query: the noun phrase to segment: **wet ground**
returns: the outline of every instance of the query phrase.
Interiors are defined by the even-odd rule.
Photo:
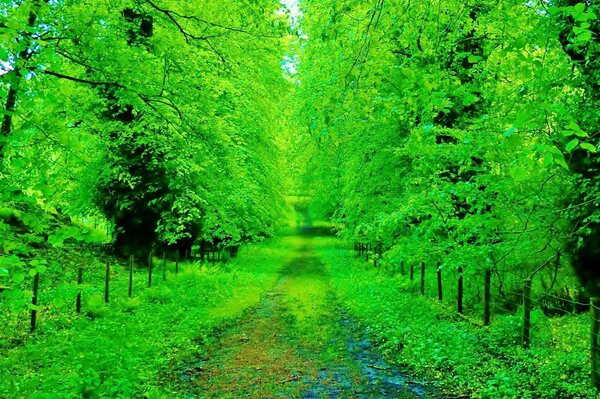
[[[219,335],[218,342],[205,350],[206,354],[191,361],[178,372],[180,388],[188,398],[302,398],[306,399],[319,398],[431,398],[436,396],[432,390],[387,361],[380,355],[363,328],[341,309],[329,284],[329,277],[314,248],[312,236],[328,234],[328,230],[303,229],[293,241],[293,257],[282,269],[279,279],[271,291],[265,295],[260,304]]]

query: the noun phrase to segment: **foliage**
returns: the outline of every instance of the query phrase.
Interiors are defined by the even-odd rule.
[[[466,4],[460,1],[437,2],[381,1],[343,2],[313,1],[306,4],[302,27],[306,39],[299,39],[299,81],[295,95],[300,106],[295,116],[304,133],[297,141],[307,151],[300,164],[305,163],[305,188],[315,195],[317,208],[341,227],[340,234],[348,240],[383,246],[387,255],[397,260],[443,262],[445,269],[457,270],[459,266],[474,274],[490,268],[502,278],[509,274],[526,277],[560,253],[566,254],[564,265],[587,263],[578,268],[590,294],[594,294],[595,275],[585,254],[595,256],[595,210],[597,172],[582,170],[595,158],[597,107],[590,75],[597,76],[594,62],[584,62],[596,52],[596,3],[489,1]],[[571,53],[573,49],[581,56],[576,63]]]
[[[437,381],[454,396],[465,395],[474,398],[597,398],[597,393],[589,386],[588,351],[589,317],[585,315],[574,315],[557,318],[546,317],[539,309],[534,310],[532,317],[533,326],[532,347],[526,351],[519,345],[522,315],[495,316],[491,327],[481,327],[457,317],[454,311],[425,296],[417,296],[404,277],[392,278],[372,270],[365,271],[361,261],[353,260],[345,248],[336,247],[332,241],[321,239],[320,251],[332,279],[332,284],[344,307],[362,322],[388,358],[409,368],[417,374]]]
[[[103,397],[117,398],[150,397],[158,398],[175,397],[177,385],[164,379],[164,374],[173,374],[173,366],[198,356],[203,356],[204,347],[223,324],[240,316],[243,311],[256,304],[265,290],[273,285],[279,268],[288,255],[280,239],[246,247],[243,256],[229,263],[226,268],[211,268],[189,263],[183,266],[179,276],[169,273],[167,281],[158,280],[157,285],[148,290],[143,287],[145,273],[136,274],[135,297],[127,299],[127,269],[120,267],[113,267],[111,301],[107,306],[99,289],[102,285],[101,271],[88,270],[83,291],[83,309],[86,315],[76,316],[73,311],[75,285],[69,283],[64,305],[51,300],[60,296],[57,290],[48,288],[49,278],[44,276],[40,298],[40,323],[37,335],[25,338],[26,345],[12,345],[7,348],[4,340],[0,341],[0,397],[54,398]],[[9,325],[2,323],[0,335],[14,338]],[[85,258],[89,263],[96,254],[90,253]],[[67,274],[63,279],[72,281],[74,274]],[[3,318],[8,313],[3,306]]]
[[[280,64],[285,49],[281,41],[288,23],[276,13],[278,4],[264,0],[246,8],[234,1],[184,5],[171,1],[99,1],[91,7],[80,1],[34,2],[6,2],[0,7],[2,66],[10,70],[1,75],[0,99],[5,106],[2,140],[3,180],[21,189],[34,188],[40,200],[75,217],[92,218],[102,224],[105,217],[113,226],[116,249],[123,255],[147,250],[154,241],[190,248],[194,239],[227,241],[230,245],[272,234],[284,208],[281,191],[286,182],[279,177],[280,161],[271,154],[277,150],[281,124],[277,119],[280,99],[267,95],[272,92],[284,93],[289,89]]]

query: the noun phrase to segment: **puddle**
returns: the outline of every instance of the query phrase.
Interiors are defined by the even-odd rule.
[[[396,398],[436,398],[434,390],[422,382],[415,381],[413,377],[396,366],[391,364],[378,354],[368,335],[364,330],[359,328],[356,322],[348,316],[347,312],[341,312],[342,317],[339,321],[340,328],[344,331],[346,349],[354,362],[353,366],[358,368],[362,381],[354,381],[349,366],[337,365],[319,370],[317,381],[312,382],[310,388],[303,393],[302,399],[332,398],[356,398],[360,399],[367,398],[389,399]]]

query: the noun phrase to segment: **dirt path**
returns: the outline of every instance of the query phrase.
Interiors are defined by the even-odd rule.
[[[427,397],[427,390],[420,384],[411,382],[409,378],[378,355],[365,332],[340,309],[329,284],[329,277],[313,246],[312,236],[319,231],[307,230],[295,239],[294,257],[283,268],[276,284],[257,306],[236,324],[221,335],[218,343],[208,350],[209,355],[190,364],[181,372],[182,390],[191,398],[423,398]]]

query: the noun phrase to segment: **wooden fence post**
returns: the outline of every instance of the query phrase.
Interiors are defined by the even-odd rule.
[[[37,318],[37,304],[38,300],[39,278],[39,274],[37,271],[33,278],[33,284],[32,291],[33,291],[32,300],[31,321],[30,332],[34,332],[36,328]]]
[[[463,314],[463,268],[459,266],[458,271],[459,275],[458,280],[458,285],[457,304],[457,310],[459,314]]]
[[[167,267],[166,266],[167,262],[166,257],[166,251],[163,251],[163,271],[163,281],[166,281],[166,271]]]
[[[382,244],[379,244],[375,249],[375,255],[377,255],[378,256],[374,257],[375,261],[375,267],[377,267],[377,263],[381,263],[382,253]]]
[[[151,249],[148,259],[148,287],[151,287],[152,285],[152,278],[153,260],[152,251]]]
[[[443,300],[442,278],[442,274],[441,263],[439,260],[437,263],[437,275],[438,295],[438,300],[441,301]]]
[[[522,344],[524,348],[530,348],[531,320],[531,286],[533,280],[529,279],[524,280],[523,293],[523,304],[524,310]]]
[[[403,259],[400,264],[400,272],[403,277],[405,274],[405,264]]]
[[[424,296],[425,290],[425,263],[423,260],[421,263],[421,294],[423,294]]]
[[[78,273],[77,282],[78,288],[78,292],[76,296],[76,313],[80,313],[81,311],[81,299],[82,297],[81,288],[78,287],[82,284],[83,278],[83,268],[79,266]]]
[[[110,269],[110,265],[107,263],[105,266],[105,292],[104,299],[105,303],[109,303],[109,289]]]
[[[590,299],[591,329],[591,372],[592,384],[596,389],[600,389],[600,341],[600,298],[596,297]]]
[[[129,273],[128,292],[128,297],[132,297],[133,287],[133,276],[134,260],[134,256],[130,254],[129,263]]]
[[[378,251],[378,247],[377,246],[375,247],[374,248],[373,258],[374,268],[377,268],[379,257],[377,251]]]
[[[485,273],[484,290],[484,325],[486,326],[490,325],[491,319],[490,305],[491,301],[491,270],[486,269]]]
[[[414,264],[411,264],[410,267],[410,280],[413,281],[414,279]]]

